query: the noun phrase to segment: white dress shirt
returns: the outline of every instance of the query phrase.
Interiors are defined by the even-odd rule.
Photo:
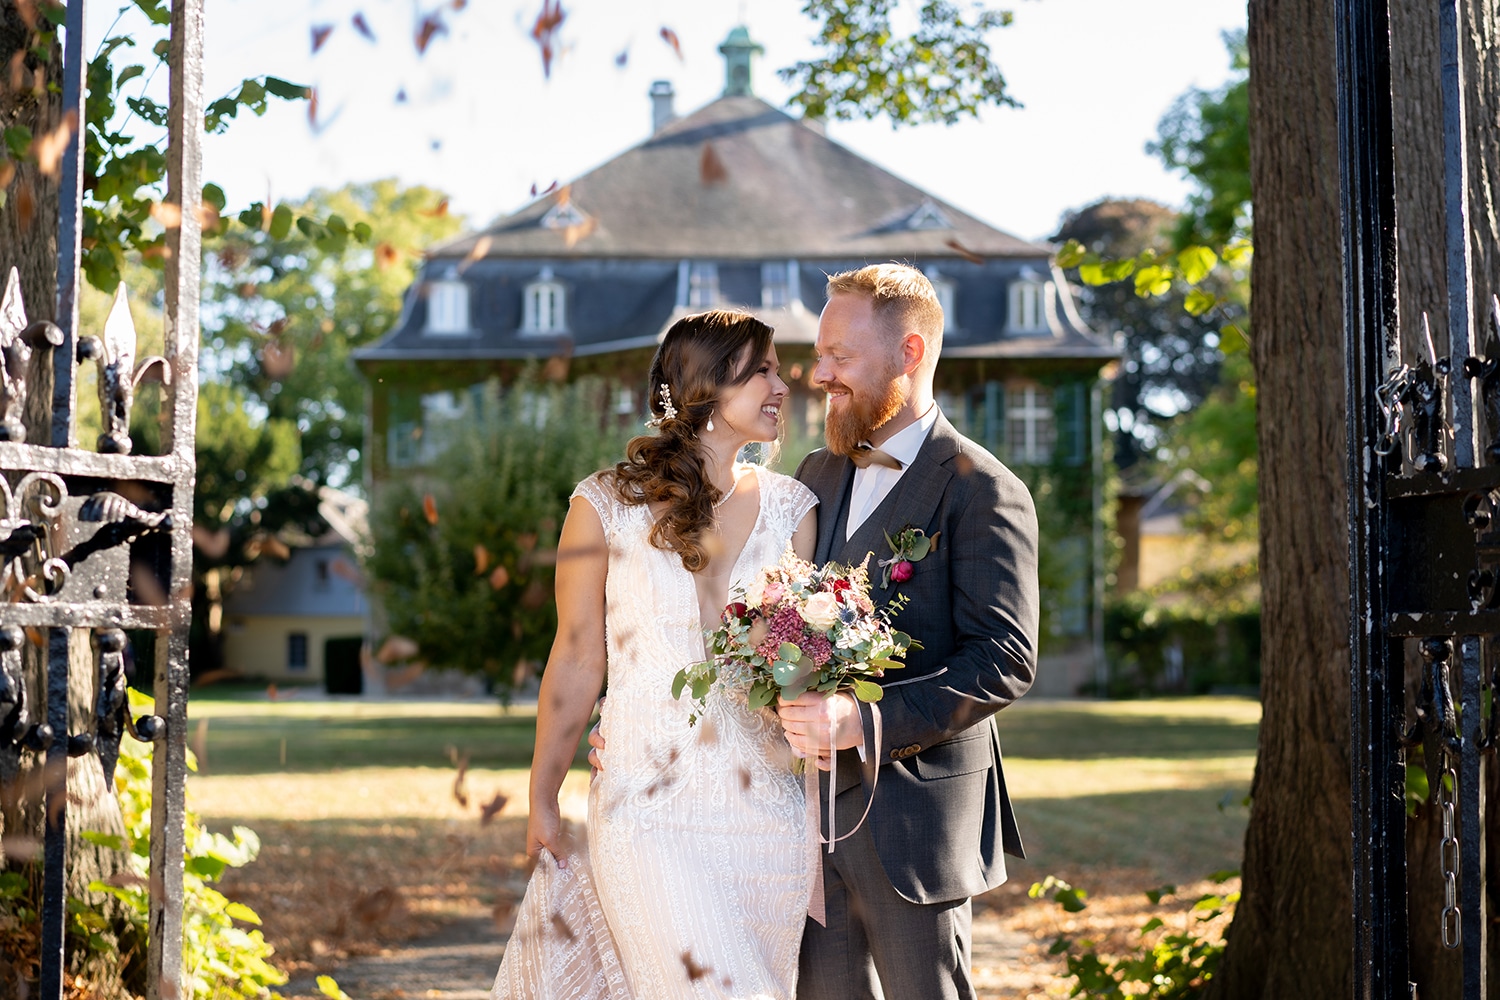
[[[902,469],[893,469],[873,463],[863,468],[855,469],[845,534],[846,542],[888,495],[917,456],[926,439],[937,421],[940,412],[935,401],[916,422],[898,432],[879,447],[901,463]]]

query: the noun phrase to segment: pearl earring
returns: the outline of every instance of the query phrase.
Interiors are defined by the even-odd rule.
[[[716,429],[713,422],[712,414],[706,422],[706,430],[711,433]]]

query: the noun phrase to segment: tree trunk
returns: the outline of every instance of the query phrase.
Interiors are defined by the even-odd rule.
[[[59,179],[44,175],[34,161],[11,161],[14,169],[0,213],[0,283],[12,266],[17,267],[28,320],[55,319]],[[125,855],[85,842],[80,832],[125,833],[114,790],[106,786],[97,753],[68,760],[68,895],[85,899],[114,917],[115,930],[105,930],[106,940],[117,940],[124,928],[123,913],[112,897],[87,891],[90,882],[110,876],[126,867]],[[13,0],[0,0],[0,128],[22,124],[38,137],[56,129],[60,116],[61,49],[54,39],[46,63],[28,54],[11,70],[12,54],[33,48],[37,38]],[[39,874],[44,819],[40,755],[26,752],[0,756],[0,866]],[[92,730],[96,656],[87,630],[75,629],[70,638],[69,691],[70,733]],[[50,440],[52,377],[50,352],[38,351],[33,355],[25,420],[28,440],[36,444]],[[120,951],[91,954],[77,946],[69,952],[69,971],[84,976],[101,998],[123,995]],[[34,722],[45,717],[44,651],[28,642],[22,655]],[[0,982],[10,989],[17,982],[16,969],[5,966],[25,957],[0,954]]]
[[[1236,1000],[1343,997],[1352,990],[1351,847],[1349,804],[1348,600],[1342,287],[1333,3],[1251,0],[1249,10],[1251,163],[1256,249],[1252,274],[1252,352],[1258,383],[1263,614],[1263,717],[1244,861],[1243,894],[1211,996]],[[1435,10],[1419,0],[1396,0],[1392,14],[1401,322],[1409,351],[1416,342],[1425,309],[1439,338],[1446,322],[1442,203],[1441,125]],[[1463,0],[1471,150],[1471,200],[1476,303],[1487,303],[1500,258],[1495,206],[1500,70],[1495,13],[1484,0]],[[1437,873],[1431,814],[1424,809],[1410,825],[1413,971],[1424,996],[1452,996],[1455,969],[1438,942],[1433,892]]]

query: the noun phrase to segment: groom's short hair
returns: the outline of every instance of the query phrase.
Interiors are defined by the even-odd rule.
[[[930,280],[919,269],[903,264],[890,262],[837,273],[828,278],[826,292],[828,297],[838,294],[860,295],[871,301],[876,319],[895,337],[914,332],[922,336],[934,361],[940,349],[945,322],[940,301]]]

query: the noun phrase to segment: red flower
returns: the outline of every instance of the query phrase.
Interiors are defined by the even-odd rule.
[[[900,583],[908,581],[911,577],[913,573],[913,565],[910,561],[902,560],[891,566],[890,578],[893,582]]]
[[[852,589],[852,584],[847,578],[835,578],[828,583],[826,589],[837,595],[841,594]]]
[[[733,602],[726,607],[723,616],[726,623],[732,619],[743,619],[748,613],[748,608],[746,604],[741,602]]]

